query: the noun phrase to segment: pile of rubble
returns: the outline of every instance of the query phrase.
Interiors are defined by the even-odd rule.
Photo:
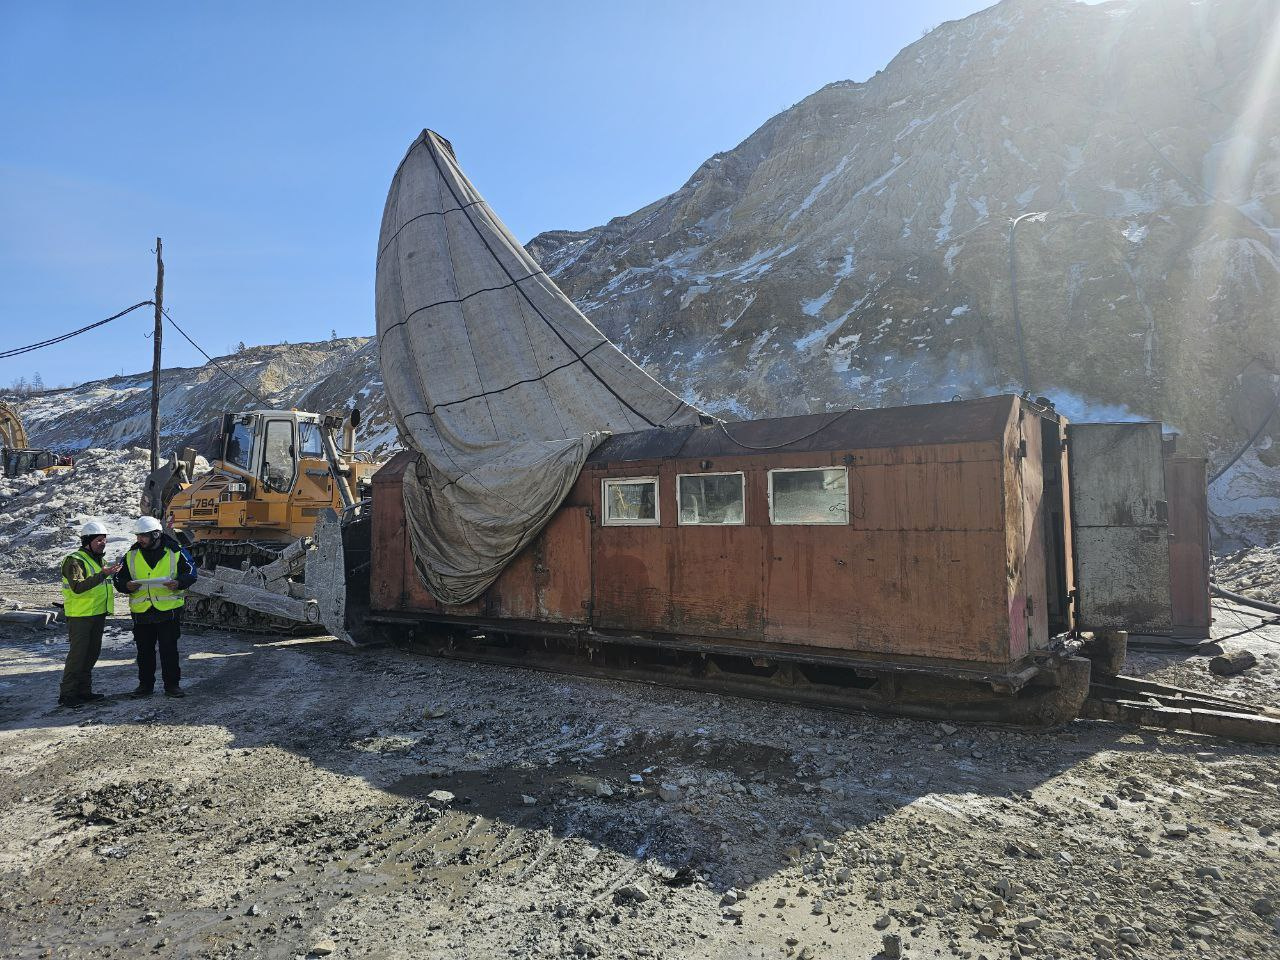
[[[1231,591],[1269,603],[1280,603],[1280,544],[1262,547],[1248,547],[1229,555],[1216,558],[1213,569],[1213,581]]]
[[[77,456],[74,468],[45,475],[39,472],[0,481],[0,570],[30,581],[56,579],[60,559],[78,546],[77,529],[90,518],[103,522],[109,530],[107,557],[116,560],[133,540],[130,530],[138,514],[140,493],[149,470],[149,452],[142,448],[120,450],[90,449]]]

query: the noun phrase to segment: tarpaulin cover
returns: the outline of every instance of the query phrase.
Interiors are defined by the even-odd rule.
[[[447,604],[466,603],[481,594],[550,518],[569,491],[590,452],[608,434],[698,422],[699,413],[629,360],[573,305],[504,226],[461,171],[448,141],[428,129],[413,143],[393,178],[383,215],[377,260],[376,310],[382,377],[402,440],[419,455],[414,468],[405,472],[403,496],[416,568],[435,598]]]

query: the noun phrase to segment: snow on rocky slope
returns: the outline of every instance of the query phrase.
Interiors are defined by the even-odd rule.
[[[1180,449],[1224,463],[1253,431],[1280,393],[1276,351],[1280,329],[1280,124],[1264,44],[1274,20],[1275,0],[1118,0],[1093,6],[1068,0],[1006,0],[976,15],[934,28],[865,83],[835,82],[773,118],[735,148],[709,158],[678,192],[590,231],[543,233],[528,246],[553,277],[605,333],[664,382],[706,408],[732,418],[970,397],[1023,386],[1012,312],[1010,248],[1017,262],[1017,297],[1032,392],[1052,397],[1073,420],[1160,418],[1181,434]],[[376,343],[361,339],[253,348],[221,362],[273,404],[325,411],[359,402],[366,415],[360,446],[385,453],[397,440],[379,383]],[[149,379],[140,375],[106,380],[34,399],[22,406],[36,443],[73,448],[146,442]],[[1225,545],[1280,540],[1280,421],[1277,415],[1258,444],[1213,490],[1214,536]],[[162,414],[167,446],[190,443],[205,452],[220,412],[258,405],[210,366],[165,372]]]
[[[29,579],[56,580],[59,560],[79,546],[78,528],[89,520],[98,520],[108,526],[107,558],[118,559],[135,539],[130,530],[137,517],[140,493],[149,469],[149,451],[140,447],[121,450],[89,449],[77,456],[74,469],[49,474],[35,473],[12,479],[0,478],[0,570]]]
[[[546,232],[529,244],[551,275],[605,332],[658,377],[714,412],[741,417],[948,399],[1023,387],[1012,309],[1010,247],[1016,257],[1018,303],[1032,391],[1065,402],[1077,418],[1160,418],[1184,435],[1180,448],[1226,461],[1275,401],[1280,298],[1280,110],[1275,109],[1276,59],[1266,55],[1277,8],[1272,0],[1119,0],[1094,6],[1065,0],[1006,0],[979,14],[935,28],[865,83],[834,82],[766,123],[737,147],[709,158],[679,191],[588,232]],[[1272,537],[1280,530],[1280,416],[1254,462],[1241,464],[1216,504],[1229,513],[1268,517]],[[1218,533],[1236,541],[1250,532],[1233,518]]]
[[[375,343],[369,338],[349,338],[322,342],[252,347],[200,367],[162,370],[160,411],[162,446],[166,451],[190,444],[203,454],[210,454],[222,413],[262,407],[291,408],[323,412],[361,407],[363,420],[358,439],[360,448],[382,453],[396,446],[396,432],[383,398]],[[33,445],[71,451],[92,447],[120,448],[148,444],[151,378],[149,372],[86,383],[67,390],[51,391],[17,402]],[[245,392],[235,381],[255,392],[262,401]]]

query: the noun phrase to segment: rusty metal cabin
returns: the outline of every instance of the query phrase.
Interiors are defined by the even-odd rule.
[[[417,577],[406,536],[399,480],[413,458],[400,453],[375,476],[370,607],[373,620],[464,624],[516,634],[660,645],[834,664],[980,671],[988,677],[1017,675],[1070,630],[1071,552],[1063,422],[1053,411],[1012,395],[977,400],[648,431],[611,437],[594,452],[565,502],[541,534],[476,602],[460,606],[439,605]]]

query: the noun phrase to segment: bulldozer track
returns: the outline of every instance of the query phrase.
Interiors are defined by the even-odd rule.
[[[216,597],[188,597],[184,611],[184,626],[200,629],[245,632],[261,635],[311,636],[325,632],[318,624],[299,622],[258,612]],[[277,559],[283,550],[276,544],[258,541],[198,541],[190,548],[196,564],[206,570],[218,566],[234,568],[265,565]]]
[[[223,606],[243,613],[231,614],[205,611],[200,608],[206,605],[198,601],[188,601],[184,607],[183,626],[198,629],[242,633],[252,633],[256,635],[313,636],[323,634],[325,629],[315,624],[304,624],[279,618],[271,618],[232,604],[223,604]],[[249,613],[263,622],[256,622],[248,617]]]

